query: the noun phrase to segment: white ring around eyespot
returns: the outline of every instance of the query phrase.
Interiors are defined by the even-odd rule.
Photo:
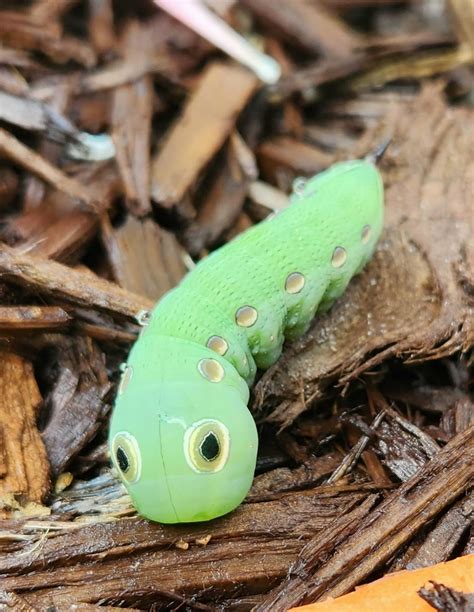
[[[210,474],[219,472],[226,466],[230,452],[230,446],[231,442],[230,438],[230,434],[226,426],[222,422],[215,419],[202,419],[191,424],[185,431],[183,439],[183,448],[186,461],[190,468],[195,472],[201,474]],[[222,434],[224,438],[223,442],[219,439],[220,446],[224,456],[219,461],[219,465],[213,470],[200,470],[195,464],[190,456],[189,449],[191,438],[194,432],[200,427],[208,423],[211,427],[215,423],[220,434]]]
[[[134,484],[141,478],[142,462],[141,454],[139,445],[135,437],[130,432],[126,431],[118,431],[114,436],[111,444],[112,454],[112,460],[116,469],[119,474],[122,481],[127,485]],[[134,448],[137,461],[137,473],[135,477],[132,481],[127,481],[122,472],[117,464],[115,452],[117,447],[121,445],[116,443],[118,436],[121,436],[126,439]]]

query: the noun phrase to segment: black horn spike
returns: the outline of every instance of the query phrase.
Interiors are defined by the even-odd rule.
[[[365,160],[373,163],[378,164],[384,155],[387,149],[391,142],[392,138],[388,137],[370,153],[366,155]]]

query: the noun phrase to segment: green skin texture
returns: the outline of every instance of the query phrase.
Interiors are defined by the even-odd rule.
[[[359,160],[339,163],[306,182],[303,192],[293,195],[291,205],[277,215],[253,227],[206,258],[156,305],[150,321],[131,350],[127,364],[132,374],[126,387],[117,397],[110,428],[111,457],[139,513],[152,520],[164,523],[204,521],[229,513],[244,499],[252,483],[258,446],[256,427],[248,409],[249,387],[253,382],[257,368],[266,369],[278,359],[285,339],[294,340],[307,330],[316,312],[326,311],[344,291],[351,278],[362,270],[371,257],[383,227],[383,189],[381,177],[372,162]],[[193,468],[186,453],[186,432],[193,432],[194,424],[206,419],[216,419],[228,429],[230,441],[228,445],[219,440],[229,453],[224,465],[214,472],[212,461],[208,466],[210,471],[200,472]],[[127,457],[140,466],[138,478],[131,484],[120,469],[112,442],[119,432],[134,436],[138,457]],[[212,382],[199,373],[198,364],[202,358],[212,358],[224,368],[223,380]],[[236,323],[236,310],[247,305],[256,309],[259,317],[251,327],[242,327]],[[300,293],[291,294],[285,291],[285,280],[294,271],[304,275],[305,283]],[[224,337],[229,347],[223,357],[205,346],[212,335]],[[341,267],[335,267],[331,262],[335,247],[344,247],[348,257]],[[364,243],[361,232],[368,224],[371,229],[370,239]]]

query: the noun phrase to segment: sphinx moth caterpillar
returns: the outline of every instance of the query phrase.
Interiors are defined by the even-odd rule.
[[[299,182],[287,209],[251,228],[201,261],[179,284],[159,301],[130,353],[120,384],[111,421],[109,442],[112,460],[139,513],[152,520],[167,523],[203,521],[225,514],[237,507],[247,494],[253,479],[258,443],[256,427],[247,405],[257,368],[266,369],[278,359],[285,339],[296,339],[306,331],[316,313],[328,309],[343,292],[353,276],[361,271],[372,255],[383,226],[383,188],[380,174],[371,160],[357,160],[339,163],[303,183]]]

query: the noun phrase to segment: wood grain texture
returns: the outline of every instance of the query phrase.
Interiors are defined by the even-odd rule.
[[[130,215],[122,226],[115,229],[104,218],[102,222],[102,236],[114,277],[121,287],[138,295],[142,295],[155,302],[176,285],[187,272],[183,260],[184,251],[180,246],[174,234],[163,229],[151,219],[139,219]]]
[[[123,605],[149,608],[152,603],[159,607],[200,592],[197,603],[204,603],[214,595],[241,597],[273,587],[285,574],[287,567],[295,561],[300,550],[315,533],[323,534],[330,525],[337,525],[351,515],[353,530],[376,498],[365,493],[334,494],[322,495],[311,490],[304,493],[288,495],[277,501],[246,504],[230,515],[209,523],[175,526],[165,526],[136,519],[93,525],[79,529],[68,529],[42,541],[35,550],[30,543],[13,543],[0,554],[0,573],[3,590],[13,590],[34,606],[41,608],[50,605],[67,609],[71,604],[98,603],[113,605],[119,602]],[[12,549],[23,550],[23,555],[11,554]]]
[[[255,608],[255,612],[283,612],[294,606],[322,600],[328,597],[336,597],[346,593],[362,582],[379,566],[390,558],[399,548],[431,519],[463,493],[465,487],[472,483],[474,475],[474,425],[455,437],[411,478],[389,496],[359,523],[356,531],[334,548],[334,538],[329,534],[324,534],[331,543],[332,551],[328,557],[325,550],[325,537],[313,538],[301,552],[298,561],[291,569],[288,576],[263,603]]]
[[[44,445],[37,429],[36,422],[39,407],[42,399],[35,380],[31,363],[12,353],[0,352],[0,502],[9,505],[9,500],[17,500],[23,504],[29,501],[39,503],[43,501],[49,489],[49,466]]]
[[[307,51],[314,53],[322,53],[326,56],[337,58],[353,56],[362,43],[358,35],[332,14],[331,10],[327,8],[317,0],[291,0],[291,2],[275,2],[271,0],[243,0],[243,4],[249,8],[264,24],[269,25],[281,35]]]
[[[211,64],[207,69],[184,109],[179,121],[170,130],[162,147],[153,160],[152,167],[151,197],[162,206],[169,208],[181,201],[204,167],[222,145],[234,126],[238,115],[243,109],[257,85],[257,79],[253,74],[242,68],[236,66],[223,64]]]
[[[99,309],[113,314],[130,318],[134,320],[141,311],[150,309],[154,303],[144,297],[138,296],[119,287],[115,284],[104,280],[92,273],[73,269],[59,263],[19,253],[3,244],[0,247],[0,271],[5,277],[12,281],[45,294],[53,295],[59,298],[78,305],[89,305],[93,304]]]

